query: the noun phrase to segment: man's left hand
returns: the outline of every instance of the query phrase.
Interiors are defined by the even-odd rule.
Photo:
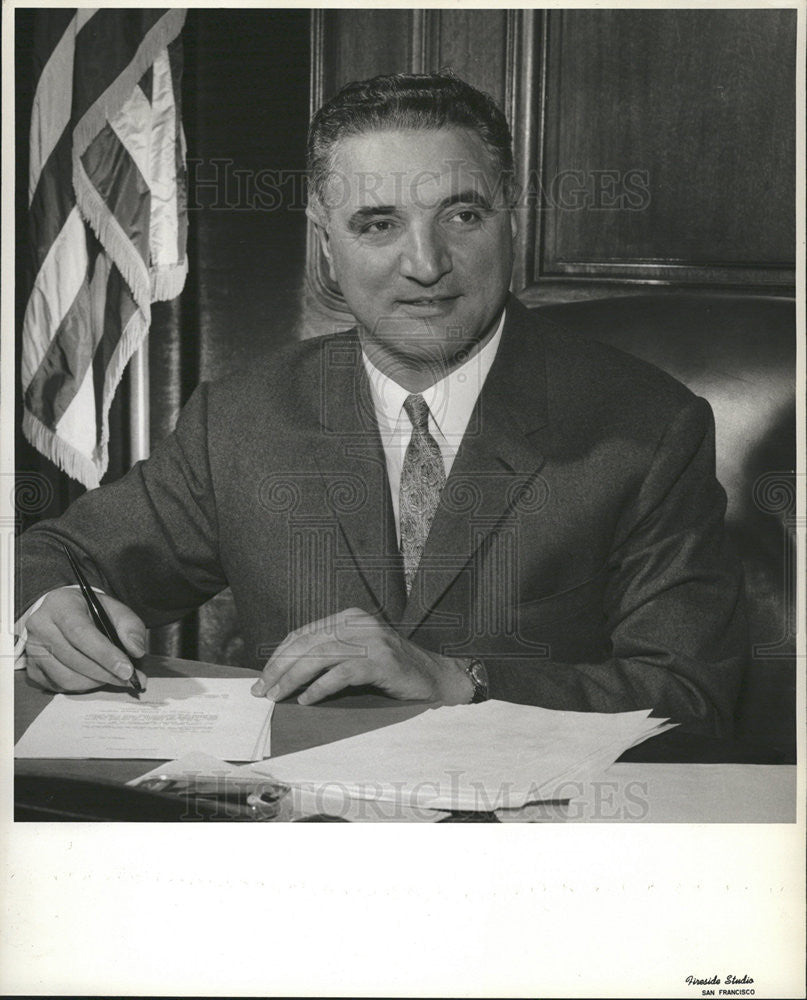
[[[279,701],[301,688],[305,688],[297,699],[300,704],[313,704],[347,687],[372,685],[391,697],[402,700],[432,700],[450,704],[470,703],[473,693],[473,685],[465,670],[463,658],[450,657],[420,648],[401,636],[387,624],[361,609],[351,608],[305,626],[289,634],[268,661],[259,680],[253,685],[252,694]]]

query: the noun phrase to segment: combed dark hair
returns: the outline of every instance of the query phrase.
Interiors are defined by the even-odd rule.
[[[511,134],[504,114],[489,95],[476,89],[450,72],[428,74],[399,74],[378,76],[368,80],[349,83],[315,113],[310,124],[307,149],[307,163],[312,194],[323,204],[325,184],[332,167],[332,155],[335,144],[343,138],[371,131],[403,129],[437,129],[458,126],[473,130],[483,142],[503,178],[503,190],[509,196],[513,186],[513,159]]]

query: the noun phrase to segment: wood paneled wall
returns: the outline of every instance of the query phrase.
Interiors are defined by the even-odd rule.
[[[795,10],[565,11],[554,12],[547,21],[544,154],[539,169],[549,203],[539,230],[538,263],[533,279],[570,277],[664,280],[682,284],[784,286],[792,282],[795,259]],[[556,180],[568,178],[566,197]]]
[[[513,287],[528,304],[634,292],[642,286],[793,294],[795,257],[795,10],[557,10],[315,11],[312,16],[312,109],[347,81],[383,72],[428,71],[446,67],[492,95],[505,110],[512,128],[521,193],[518,206],[519,232]],[[307,271],[311,297],[322,316],[349,322],[342,299],[327,277],[313,234],[309,232]]]

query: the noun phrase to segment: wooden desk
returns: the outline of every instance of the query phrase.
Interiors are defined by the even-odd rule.
[[[796,767],[787,765],[745,763],[747,751],[735,744],[673,734],[656,738],[633,750],[605,772],[599,780],[562,789],[565,804],[538,804],[519,810],[498,812],[500,821],[559,822],[714,822],[795,823]],[[342,696],[325,706],[302,707],[293,702],[277,704],[272,723],[272,754],[277,756],[355,735],[411,718],[428,708],[428,703],[398,703],[374,693]],[[16,775],[44,775],[126,782],[157,766],[154,760],[16,760]],[[144,665],[148,675],[254,677],[252,670],[158,657],[148,657]],[[15,676],[15,742],[53,696],[32,685],[21,670]],[[639,754],[644,745],[645,759]]]

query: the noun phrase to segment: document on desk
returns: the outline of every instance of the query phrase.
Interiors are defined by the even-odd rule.
[[[407,721],[344,740],[249,765],[248,769],[260,773],[268,769],[274,777],[289,784],[316,789],[338,787],[356,797],[445,810],[491,811],[502,808],[519,808],[529,802],[561,799],[572,783],[596,777],[631,746],[672,727],[662,719],[650,718],[650,710],[612,714],[555,711],[494,700],[474,705],[445,707],[429,710]]]
[[[126,692],[99,691],[76,695],[56,695],[29,727],[15,747],[15,756],[22,758],[123,758],[171,760],[196,750],[227,761],[255,761],[269,755],[273,702],[252,696],[249,689],[255,681],[249,678],[221,678],[151,677],[145,692],[138,699]]]

